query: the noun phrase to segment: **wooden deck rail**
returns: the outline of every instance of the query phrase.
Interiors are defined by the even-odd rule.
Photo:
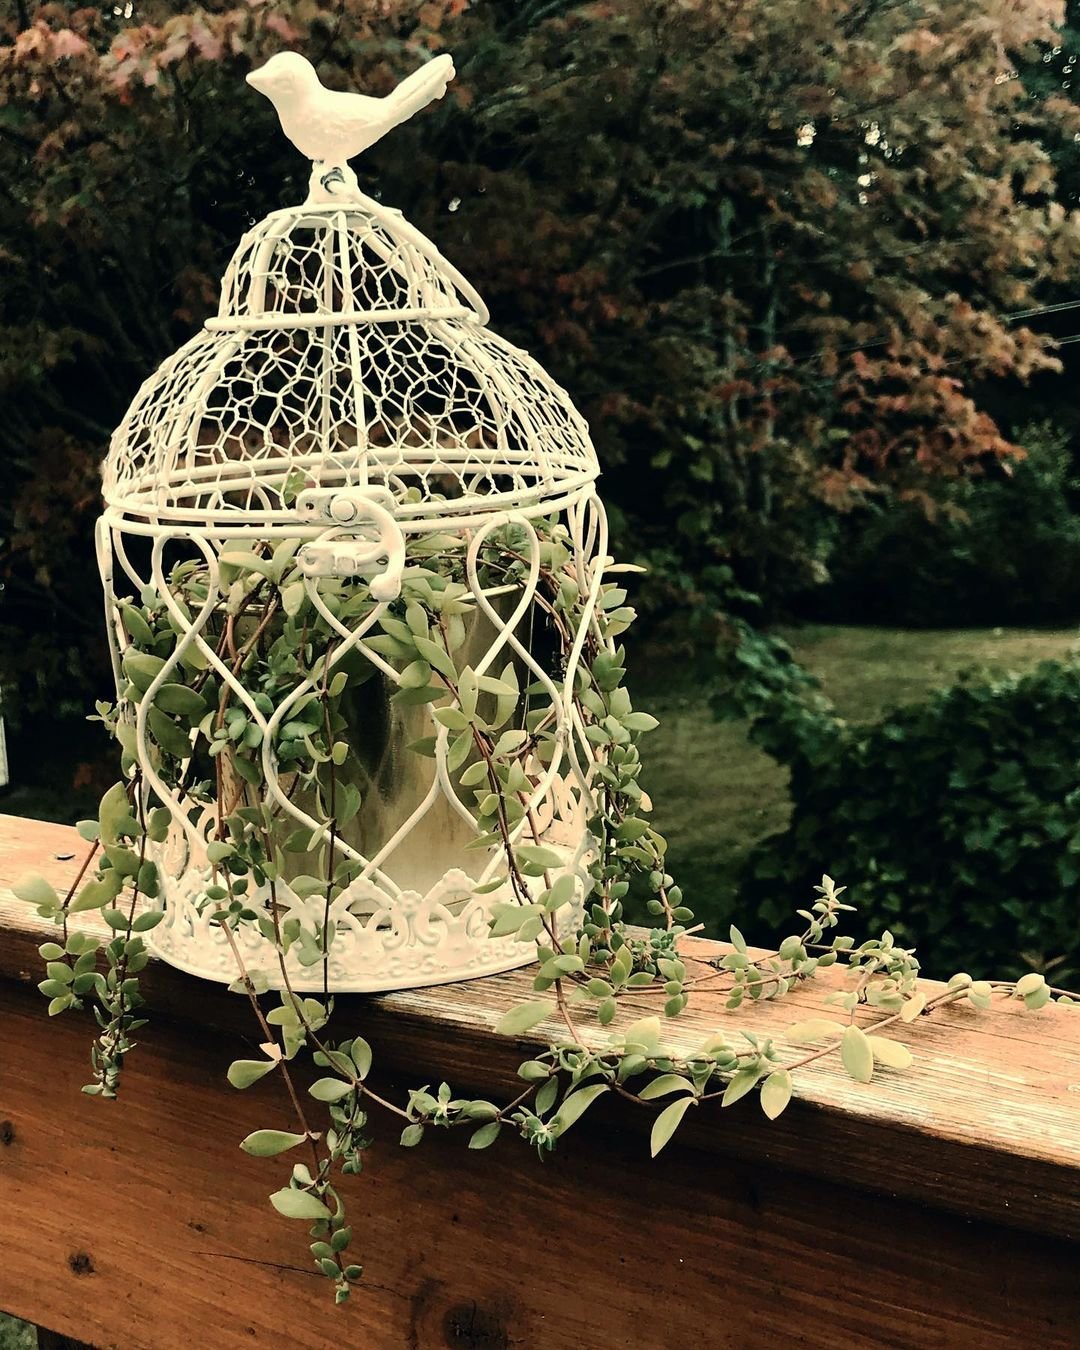
[[[127,1066],[120,1103],[84,1097],[90,1018],[44,1015],[37,946],[54,931],[9,894],[13,879],[34,868],[67,885],[85,846],[68,827],[0,816],[0,1308],[62,1335],[117,1350],[227,1350],[238,1348],[401,1350],[602,1350],[795,1345],[805,1347],[1075,1347],[1080,1344],[1080,1009],[1056,1005],[1033,1015],[1013,1006],[981,1015],[961,1005],[909,1029],[915,1067],[858,1085],[829,1059],[798,1075],[798,1100],[771,1126],[753,1100],[699,1112],[655,1163],[648,1160],[649,1111],[599,1102],[543,1165],[507,1133],[487,1152],[469,1152],[461,1135],[427,1137],[416,1151],[397,1148],[395,1122],[379,1119],[369,1168],[348,1187],[367,1276],[349,1304],[336,1310],[327,1283],[307,1268],[304,1226],[277,1218],[266,1199],[282,1182],[283,1160],[251,1160],[235,1144],[253,1127],[293,1123],[276,1079],[239,1094],[224,1082],[225,1067],[257,1041],[244,999],[153,962],[143,978],[154,1021]],[[510,1093],[523,1046],[492,1034],[499,1013],[528,993],[532,976],[524,972],[450,987],[343,1001],[338,1016],[372,1042],[382,1082],[417,1086],[437,1075],[495,1100]],[[698,994],[666,1039],[690,1046],[718,1026],[780,1036],[790,1022],[817,1013],[842,977],[834,968],[781,1001],[726,1013],[719,998]],[[684,955],[697,962],[722,948],[691,938]]]

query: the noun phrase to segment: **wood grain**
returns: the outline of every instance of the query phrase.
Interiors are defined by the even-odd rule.
[[[637,1347],[770,1345],[939,1347],[1015,1345],[1014,1327],[1047,1346],[1075,1346],[1080,1303],[1075,1274],[1080,1233],[1080,1011],[1062,1006],[1031,1015],[1018,1008],[980,1015],[957,1008],[904,1031],[917,1064],[858,1086],[827,1061],[798,1076],[801,1099],[771,1126],[750,1099],[724,1112],[706,1107],[658,1160],[649,1163],[644,1137],[652,1112],[600,1103],[542,1166],[509,1136],[483,1154],[468,1153],[460,1136],[426,1139],[418,1151],[398,1150],[394,1123],[380,1119],[370,1169],[351,1186],[368,1276],[346,1311],[328,1306],[324,1283],[306,1271],[303,1227],[277,1219],[265,1201],[285,1169],[230,1150],[254,1126],[292,1123],[274,1082],[240,1095],[223,1084],[228,1060],[251,1053],[252,1029],[244,1000],[154,962],[143,979],[156,1018],[125,1070],[124,1101],[113,1105],[83,1097],[91,1025],[79,1016],[43,1017],[36,946],[52,932],[8,891],[22,871],[40,869],[62,885],[86,848],[66,827],[0,818],[0,1307],[93,1344],[135,1350],[251,1345],[326,1346],[339,1336],[360,1347]],[[365,1032],[386,1077],[403,1089],[437,1072],[492,1097],[510,1087],[522,1047],[492,1034],[499,1012],[528,993],[531,976],[521,973],[456,986],[340,1002],[341,1027]],[[817,1012],[841,975],[832,971],[784,1000],[726,1014],[717,995],[699,994],[666,1035],[671,1044],[692,1045],[717,1026],[779,1036],[791,1021]],[[690,939],[686,955],[700,962],[722,948]]]
[[[842,1184],[795,1177],[765,1163],[737,1163],[683,1145],[646,1164],[637,1139],[600,1118],[582,1121],[563,1152],[541,1165],[508,1137],[483,1154],[470,1153],[460,1138],[434,1137],[414,1152],[395,1147],[396,1128],[381,1121],[370,1169],[348,1186],[368,1275],[346,1309],[332,1307],[325,1282],[307,1273],[304,1226],[280,1221],[265,1202],[286,1171],[281,1161],[248,1159],[233,1146],[253,1121],[288,1123],[287,1107],[273,1085],[243,1095],[222,1090],[219,1077],[238,1044],[198,1042],[184,1027],[166,1026],[131,1059],[124,1102],[110,1105],[81,1096],[86,1034],[74,1018],[42,1022],[36,1003],[9,985],[0,985],[0,1016],[11,1055],[4,1079],[4,1113],[14,1124],[0,1164],[0,1305],[107,1350],[234,1350],[257,1345],[319,1350],[337,1342],[370,1350],[519,1347],[540,1350],[737,1346],[790,1343],[807,1347],[1008,1347],[1021,1320],[1032,1344],[1072,1347],[1080,1308],[1073,1251],[1045,1239],[963,1221],[899,1200],[855,1194]]]

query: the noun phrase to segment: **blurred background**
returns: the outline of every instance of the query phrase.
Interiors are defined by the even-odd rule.
[[[499,332],[531,351],[570,391],[593,428],[620,559],[646,564],[629,656],[637,705],[658,714],[647,782],[685,897],[712,935],[733,921],[764,942],[827,871],[849,886],[866,928],[888,926],[935,972],[1006,975],[1039,968],[1060,984],[1080,973],[1080,664],[1080,401],[1080,3],[1041,0],[633,0],[587,4],[556,0],[303,0],[83,5],[8,0],[0,27],[0,671],[11,773],[0,810],[74,821],[115,777],[114,751],[85,714],[110,690],[92,538],[106,441],[142,380],[213,312],[222,268],[246,226],[305,195],[308,166],[279,133],[273,108],[244,85],[245,73],[279,49],[303,50],[328,86],[383,94],[431,52],[452,50],[459,74],[447,97],[356,163],[364,190],[404,211],[480,289]]]

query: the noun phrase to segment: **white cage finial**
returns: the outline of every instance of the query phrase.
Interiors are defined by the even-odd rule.
[[[296,148],[313,162],[308,204],[359,196],[359,186],[347,162],[377,142],[386,133],[435,100],[442,98],[455,72],[451,56],[439,55],[401,82],[387,97],[375,98],[357,93],[341,93],[323,87],[312,64],[296,52],[279,53],[247,77],[249,84],[270,99],[278,113],[283,132]]]

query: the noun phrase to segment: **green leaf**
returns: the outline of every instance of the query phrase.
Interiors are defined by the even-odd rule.
[[[415,646],[421,657],[425,659],[432,668],[456,683],[457,671],[452,659],[445,650],[438,644],[425,637],[415,636],[414,641]]]
[[[657,718],[645,712],[631,712],[621,719],[624,727],[633,732],[646,732],[656,728],[660,724]]]
[[[905,1023],[911,1023],[918,1018],[927,1002],[926,995],[922,993],[917,993],[905,1001],[900,1012],[901,1020]]]
[[[643,1100],[651,1100],[679,1091],[693,1093],[693,1085],[680,1075],[670,1073],[661,1075],[647,1084],[637,1094]]]
[[[552,1077],[547,1080],[539,1089],[534,1099],[534,1110],[539,1116],[544,1116],[554,1104],[558,1094],[559,1084],[556,1078]]]
[[[761,1088],[760,1098],[762,1110],[770,1120],[776,1119],[786,1108],[792,1096],[792,1082],[790,1073],[785,1069],[778,1069],[769,1074]]]
[[[151,734],[162,750],[178,759],[186,759],[191,753],[191,743],[189,734],[156,706],[150,708],[147,717],[147,724]]]
[[[550,914],[554,912],[575,898],[577,890],[577,879],[573,873],[564,873],[555,882],[543,898],[544,909]]]
[[[568,1095],[561,1104],[552,1122],[552,1127],[562,1134],[572,1126],[598,1097],[609,1091],[607,1083],[602,1083],[580,1088]]]
[[[362,804],[362,796],[358,787],[352,783],[345,783],[338,788],[336,804],[336,817],[338,828],[343,827],[353,819],[359,811]]]
[[[272,1194],[269,1198],[275,1209],[286,1218],[299,1219],[311,1221],[330,1219],[331,1213],[327,1206],[316,1196],[309,1192],[293,1188],[285,1188]]]
[[[261,1157],[274,1156],[305,1142],[307,1135],[271,1129],[263,1129],[249,1134],[240,1144],[241,1149],[252,1156]]]
[[[808,1043],[840,1036],[845,1028],[844,1024],[834,1020],[819,1018],[797,1022],[788,1027],[785,1033],[785,1038],[795,1043]]]
[[[332,1102],[337,1101],[348,1095],[352,1090],[351,1084],[336,1078],[327,1077],[318,1080],[308,1089],[311,1096],[322,1102]]]
[[[462,773],[460,779],[461,786],[474,787],[488,777],[487,763],[483,760],[479,759],[465,769]]]
[[[153,654],[130,650],[123,656],[122,665],[123,671],[127,678],[140,694],[145,692],[166,663],[163,659]]]
[[[36,906],[59,906],[60,899],[54,887],[38,874],[27,874],[12,886],[12,892],[17,899]]]
[[[193,719],[201,718],[207,710],[207,704],[200,694],[184,685],[177,683],[164,683],[157,691],[154,697],[154,706],[169,714],[174,714]]]
[[[469,721],[459,709],[454,707],[441,707],[432,711],[432,715],[435,720],[449,730],[457,733],[466,731],[469,726]]]
[[[399,1144],[404,1147],[414,1147],[421,1141],[424,1131],[424,1126],[415,1122],[406,1126],[402,1132],[399,1140]]]
[[[1037,1010],[1043,1008],[1052,998],[1050,987],[1044,984],[1030,993],[1023,996],[1024,1005],[1029,1010]]]
[[[101,908],[111,903],[117,893],[113,886],[109,882],[101,880],[92,880],[86,883],[68,907],[69,913],[73,914]]]
[[[356,1067],[358,1076],[361,1080],[365,1079],[369,1072],[372,1064],[372,1051],[370,1045],[361,1037],[357,1036],[353,1039],[350,1049],[350,1055]]]
[[[687,1110],[694,1100],[693,1096],[685,1096],[668,1105],[657,1117],[653,1124],[650,1137],[650,1155],[655,1158],[671,1139],[681,1122]]]
[[[625,1031],[624,1044],[640,1046],[650,1053],[657,1047],[661,1033],[661,1023],[659,1017],[649,1016],[634,1023]],[[619,950],[626,951],[626,947]]]
[[[458,685],[459,702],[464,713],[471,718],[476,712],[478,689],[475,671],[467,665],[459,674]]]
[[[226,569],[230,568],[239,571],[249,571],[257,573],[269,579],[274,579],[275,568],[271,559],[262,557],[250,552],[236,551],[230,551],[220,554],[220,562],[226,565]]]
[[[227,1074],[227,1078],[230,1085],[237,1089],[245,1089],[261,1079],[275,1069],[277,1061],[267,1060],[238,1060],[230,1064]]]
[[[728,1107],[746,1095],[755,1087],[760,1077],[760,1070],[756,1068],[741,1068],[735,1072],[728,1084],[721,1101],[722,1107]]]
[[[291,618],[298,614],[303,604],[306,594],[304,581],[293,581],[281,590],[281,602],[285,615]]]
[[[160,843],[166,840],[171,822],[171,812],[168,807],[160,806],[153,809],[149,814],[147,822],[147,832],[150,839],[154,842]]]
[[[543,870],[558,869],[564,865],[564,860],[559,854],[549,847],[527,844],[518,844],[514,848],[515,857],[519,862]]]
[[[490,1121],[482,1126],[473,1133],[469,1140],[468,1149],[484,1149],[491,1145],[498,1136],[502,1128],[501,1121]]]
[[[108,845],[116,842],[121,832],[128,832],[122,828],[130,822],[131,810],[126,785],[122,783],[116,783],[104,794],[99,806],[99,832],[102,843]]]
[[[114,844],[106,847],[104,852],[113,870],[121,877],[125,879],[136,876],[140,866],[138,854],[133,850],[121,845]]]
[[[860,1028],[850,1024],[844,1031],[841,1041],[841,1058],[845,1069],[854,1080],[867,1084],[872,1079],[874,1063],[874,1054],[868,1038]]]
[[[517,1035],[529,1030],[545,1019],[553,1015],[556,1006],[548,1000],[538,1000],[516,1006],[508,1010],[496,1023],[495,1032],[501,1035]]]
[[[121,615],[125,629],[132,642],[145,646],[151,645],[154,640],[154,634],[142,613],[132,605],[122,605],[121,610]]]
[[[874,1061],[887,1067],[900,1070],[907,1069],[913,1062],[913,1057],[909,1049],[901,1043],[890,1039],[871,1035],[867,1037],[873,1056]]]
[[[418,660],[411,663],[402,670],[398,679],[399,687],[403,689],[426,688],[430,685],[432,672],[431,667],[426,661]]]
[[[474,743],[473,737],[470,729],[465,729],[455,739],[448,752],[446,760],[447,771],[454,774],[465,762]]]

